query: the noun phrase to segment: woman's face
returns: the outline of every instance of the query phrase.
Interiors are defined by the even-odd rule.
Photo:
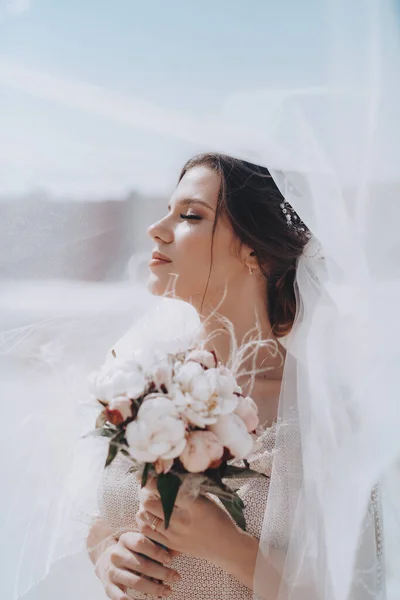
[[[233,283],[240,284],[240,280],[246,275],[247,269],[238,251],[239,244],[225,215],[220,214],[214,236],[212,270],[210,276],[212,233],[221,181],[219,175],[209,167],[197,166],[189,169],[178,185],[169,203],[167,215],[149,227],[148,233],[155,243],[153,251],[163,254],[171,262],[163,262],[154,260],[149,263],[151,273],[148,282],[148,288],[154,295],[173,295],[198,307],[205,293],[208,278],[210,274],[206,298],[220,298],[227,283],[229,291]]]

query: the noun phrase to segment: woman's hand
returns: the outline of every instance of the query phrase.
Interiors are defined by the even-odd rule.
[[[171,588],[161,582],[176,582],[181,578],[177,572],[163,565],[162,563],[169,564],[178,553],[164,549],[140,533],[134,532],[128,532],[121,535],[118,541],[106,548],[99,558],[95,566],[95,573],[102,583],[109,600],[130,600],[126,593],[127,588],[151,595],[168,597],[172,592]],[[153,581],[149,578],[153,578],[159,581]]]
[[[229,551],[231,546],[242,542],[243,535],[247,535],[235,525],[225,510],[210,499],[204,496],[200,496],[195,500],[184,494],[179,492],[168,529],[164,528],[164,515],[155,479],[151,479],[140,492],[140,508],[136,518],[139,531],[153,540],[182,553],[195,557],[209,560],[221,566],[225,562],[224,558]],[[152,524],[156,524],[156,531],[151,528]]]

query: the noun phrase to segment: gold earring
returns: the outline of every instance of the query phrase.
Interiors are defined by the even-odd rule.
[[[253,270],[250,266],[249,268],[249,274],[252,275],[253,274]]]

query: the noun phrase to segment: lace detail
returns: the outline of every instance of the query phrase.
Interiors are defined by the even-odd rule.
[[[360,535],[351,597],[355,600],[361,599],[372,598],[375,600],[384,600],[386,597],[386,592],[384,564],[382,514],[380,492],[379,486],[375,486],[371,494],[371,498]],[[364,543],[365,547],[375,547],[376,551],[373,556],[363,556]],[[373,540],[373,545],[365,543],[371,536]]]
[[[180,573],[182,579],[177,583],[172,585],[173,593],[169,598],[176,600],[254,600],[254,593],[230,575],[209,561],[182,555],[174,559],[172,567]],[[99,490],[99,506],[101,515],[118,535],[126,531],[136,530],[135,515],[139,506],[138,498],[139,484],[135,475],[127,472],[130,466],[130,460],[120,454],[104,472],[102,483]],[[244,514],[246,519],[248,532],[256,538],[260,537],[262,528],[269,488],[269,477],[245,480],[241,479],[231,480],[245,504]],[[259,431],[254,451],[248,460],[252,468],[267,475],[271,473],[273,452],[275,441],[275,424],[271,427]],[[142,599],[155,597],[131,591],[127,593],[133,598]],[[242,461],[234,461],[235,465]]]

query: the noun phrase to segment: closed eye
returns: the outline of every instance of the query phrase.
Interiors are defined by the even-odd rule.
[[[180,214],[180,218],[188,220],[201,220],[202,218],[201,216],[192,214]]]

